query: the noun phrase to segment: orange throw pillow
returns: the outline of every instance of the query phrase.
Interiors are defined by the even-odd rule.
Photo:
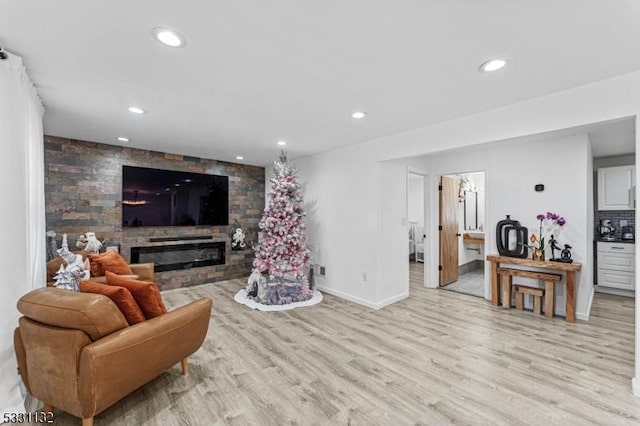
[[[159,290],[156,284],[151,282],[141,281],[128,278],[106,271],[106,280],[108,285],[124,287],[129,290],[147,318],[148,319],[154,318],[168,312],[164,304]]]
[[[133,275],[133,273],[126,261],[120,254],[111,250],[101,254],[89,254],[88,256],[90,260],[91,268],[91,276],[104,276],[106,271],[109,271],[121,275]]]
[[[87,255],[87,256],[90,262],[90,270],[91,276],[104,276],[104,270],[98,261],[99,257],[105,255],[103,254],[99,254],[91,253]]]
[[[99,294],[109,297],[117,306],[123,314],[130,326],[146,320],[145,316],[132,295],[130,291],[122,287],[111,286],[93,282],[91,281],[80,281],[80,292]]]

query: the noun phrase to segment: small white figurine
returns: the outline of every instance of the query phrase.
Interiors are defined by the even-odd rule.
[[[257,297],[259,299],[264,298],[265,294],[265,288],[267,284],[267,280],[261,273],[259,270],[255,269],[250,276],[246,287],[246,291],[248,296],[253,298]]]
[[[74,263],[76,259],[76,255],[70,251],[66,247],[65,249],[64,247],[57,250],[57,255],[63,258],[63,259],[67,265]]]
[[[83,261],[81,255],[75,255],[66,249],[62,248],[58,252],[67,265],[61,265],[57,273],[54,277],[55,281],[55,287],[73,291],[79,291],[79,282],[82,280],[88,280],[90,277],[90,268],[88,260]]]
[[[98,253],[101,247],[102,247],[102,243],[97,239],[94,232],[86,232],[85,235],[87,239],[87,245],[84,250],[91,252],[96,253]]]
[[[242,229],[241,228],[237,228],[232,236],[232,249],[238,250],[243,249],[247,246],[244,240],[245,239],[245,235]]]
[[[76,247],[82,250],[84,250],[87,244],[87,239],[84,234],[81,234],[78,238],[76,242]]]
[[[56,254],[57,249],[58,251],[56,240],[55,241],[56,233],[53,231],[47,231],[46,234],[47,241],[46,252],[46,257],[47,261],[54,259],[57,255]]]

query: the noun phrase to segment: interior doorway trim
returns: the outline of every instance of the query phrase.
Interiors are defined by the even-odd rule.
[[[438,233],[439,221],[439,212],[440,206],[439,197],[438,182],[441,176],[445,176],[458,175],[470,173],[484,173],[485,196],[484,203],[484,213],[485,221],[484,225],[485,235],[485,242],[483,248],[483,257],[489,252],[490,242],[494,240],[494,235],[491,226],[487,227],[487,223],[491,222],[491,203],[489,193],[491,173],[489,165],[485,163],[473,165],[467,169],[463,168],[461,171],[437,170],[430,171],[434,180],[428,189],[431,206],[429,212],[428,211],[430,220],[427,232],[437,235],[437,238],[433,238],[428,249],[430,253],[429,260],[429,269],[425,269],[425,281],[429,283],[428,288],[439,288],[440,277],[438,267],[440,255],[440,241]],[[490,300],[490,275],[486,264],[486,260],[482,259],[485,263],[484,286],[484,300]]]
[[[426,170],[410,166],[407,166],[407,177],[406,181],[407,187],[407,202],[406,209],[408,218],[409,186],[409,175],[419,175],[423,177],[423,209],[424,215],[423,222],[424,232],[426,236],[424,240],[424,250],[425,250],[423,266],[423,274],[424,278],[423,282],[423,286],[428,288],[428,276],[427,272],[430,270],[432,260],[428,253],[430,249],[430,240],[433,239],[433,235],[430,231],[429,222],[431,214],[430,207],[430,189],[432,185],[432,181],[431,174]],[[410,286],[410,279],[407,282],[407,292],[409,292]]]

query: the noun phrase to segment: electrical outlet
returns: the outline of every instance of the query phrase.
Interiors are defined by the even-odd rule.
[[[369,279],[368,278],[367,272],[363,272],[362,275],[362,281],[365,282]]]
[[[627,226],[627,222],[628,224],[627,220],[620,220],[620,225],[621,227],[626,226]]]
[[[320,266],[320,274],[321,276],[325,276],[326,274],[326,270],[325,266]]]

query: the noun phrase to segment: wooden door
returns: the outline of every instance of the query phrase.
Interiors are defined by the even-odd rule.
[[[440,286],[444,286],[458,280],[458,242],[459,234],[458,215],[459,201],[458,197],[459,189],[459,183],[458,179],[442,176],[440,183],[440,233]]]

